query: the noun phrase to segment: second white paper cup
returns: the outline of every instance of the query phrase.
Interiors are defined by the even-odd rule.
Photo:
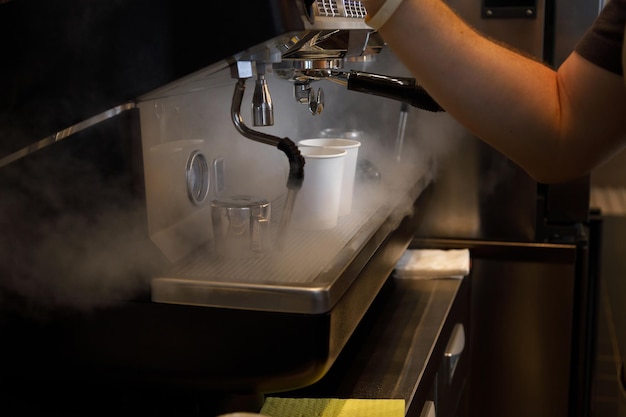
[[[315,147],[300,147],[300,153],[305,158],[304,173],[304,178],[301,188],[298,192],[295,201],[291,220],[293,225],[300,229],[313,230],[330,229],[336,226],[338,222],[342,180],[344,168],[344,162],[347,151],[342,149]]]
[[[358,150],[362,143],[358,140],[342,138],[313,138],[300,140],[298,143],[301,149],[305,147],[322,147],[338,149],[344,149],[347,153],[345,159],[344,168],[341,185],[341,196],[339,212],[339,216],[347,215],[351,212],[358,155]]]

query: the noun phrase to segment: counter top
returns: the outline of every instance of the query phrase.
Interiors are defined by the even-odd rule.
[[[462,309],[464,297],[457,297],[461,292],[466,290],[468,279],[445,278],[441,279],[402,279],[392,275],[329,372],[317,383],[304,389],[271,395],[277,397],[351,398],[372,399],[404,399],[406,404],[406,415],[414,414],[414,409],[418,414],[426,400],[432,400],[431,390],[452,329],[456,321],[450,318],[457,304]],[[467,319],[466,315],[460,314],[461,318]]]

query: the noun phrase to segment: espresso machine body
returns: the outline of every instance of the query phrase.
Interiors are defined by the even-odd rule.
[[[430,155],[412,140],[418,113],[378,93],[347,92],[346,85],[371,73],[409,75],[364,22],[365,12],[359,2],[330,2],[335,6],[322,14],[324,2],[280,0],[211,4],[209,16],[200,4],[189,1],[16,1],[0,3],[0,30],[9,61],[2,69],[0,181],[3,185],[1,279],[3,352],[2,378],[12,393],[24,381],[43,381],[41,387],[80,381],[123,388],[217,392],[221,394],[278,392],[306,386],[320,379],[334,362],[407,246],[416,227],[415,202],[432,180]],[[359,136],[362,167],[352,210],[332,231],[304,231],[280,228],[289,208],[289,158],[273,144],[319,136],[329,128]],[[210,202],[231,195],[254,195],[271,204],[271,242],[283,242],[265,254],[224,259],[216,249]],[[256,101],[257,84],[271,93],[272,114],[266,110],[270,100]]]

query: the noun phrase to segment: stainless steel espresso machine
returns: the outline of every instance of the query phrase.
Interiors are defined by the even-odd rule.
[[[214,415],[228,411],[258,411],[264,395],[311,395],[407,399],[406,415],[419,416],[431,402],[439,415],[574,415],[584,408],[593,321],[593,288],[589,244],[588,178],[551,188],[534,182],[523,171],[473,137],[432,100],[364,21],[365,11],[358,0],[263,0],[204,4],[187,0],[0,0],[0,32],[5,59],[0,67],[0,373],[2,407],[11,416],[54,411],[63,415]],[[361,141],[352,211],[331,230],[299,230],[289,221],[307,170],[296,145],[299,139],[338,135]],[[558,17],[582,10],[556,1],[457,1],[450,3],[479,29],[556,64],[563,33],[575,19]],[[393,268],[406,248],[471,248],[472,280],[455,280],[396,280]],[[225,256],[212,217],[236,212],[244,219],[251,246]],[[446,350],[458,324],[464,326],[468,342],[458,362]],[[243,208],[223,203],[243,200],[256,203]]]
[[[149,415],[202,409],[206,413],[258,409],[259,396],[306,387],[321,379],[331,368],[377,297],[416,230],[415,203],[433,179],[433,156],[413,139],[417,113],[446,118],[445,113],[401,66],[379,36],[364,24],[365,10],[359,1],[275,0],[212,4],[208,11],[197,2],[164,0],[91,1],[63,0],[57,2],[13,0],[0,3],[0,24],[4,49],[10,60],[2,67],[0,115],[0,176],[3,190],[0,277],[2,355],[1,378],[6,406],[13,413],[56,410],[71,416],[105,403],[106,412]],[[292,227],[290,220],[307,167],[296,145],[299,139],[339,134],[361,141],[352,211],[330,230],[303,230]],[[230,217],[237,208],[222,202],[263,201],[245,214],[251,246],[234,253],[222,254],[214,213]],[[452,304],[460,284],[450,282],[444,292]],[[68,392],[77,393],[68,401],[62,400]]]

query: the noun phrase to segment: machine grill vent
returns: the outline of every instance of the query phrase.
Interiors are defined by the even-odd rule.
[[[332,17],[339,16],[339,12],[337,2],[336,0],[316,0],[317,8],[319,17],[320,16],[328,17]]]
[[[344,0],[345,17],[360,18],[364,19],[366,14],[366,10],[361,1]]]
[[[364,19],[366,14],[366,10],[361,1],[353,0],[316,0],[316,16],[323,17],[340,17]]]

